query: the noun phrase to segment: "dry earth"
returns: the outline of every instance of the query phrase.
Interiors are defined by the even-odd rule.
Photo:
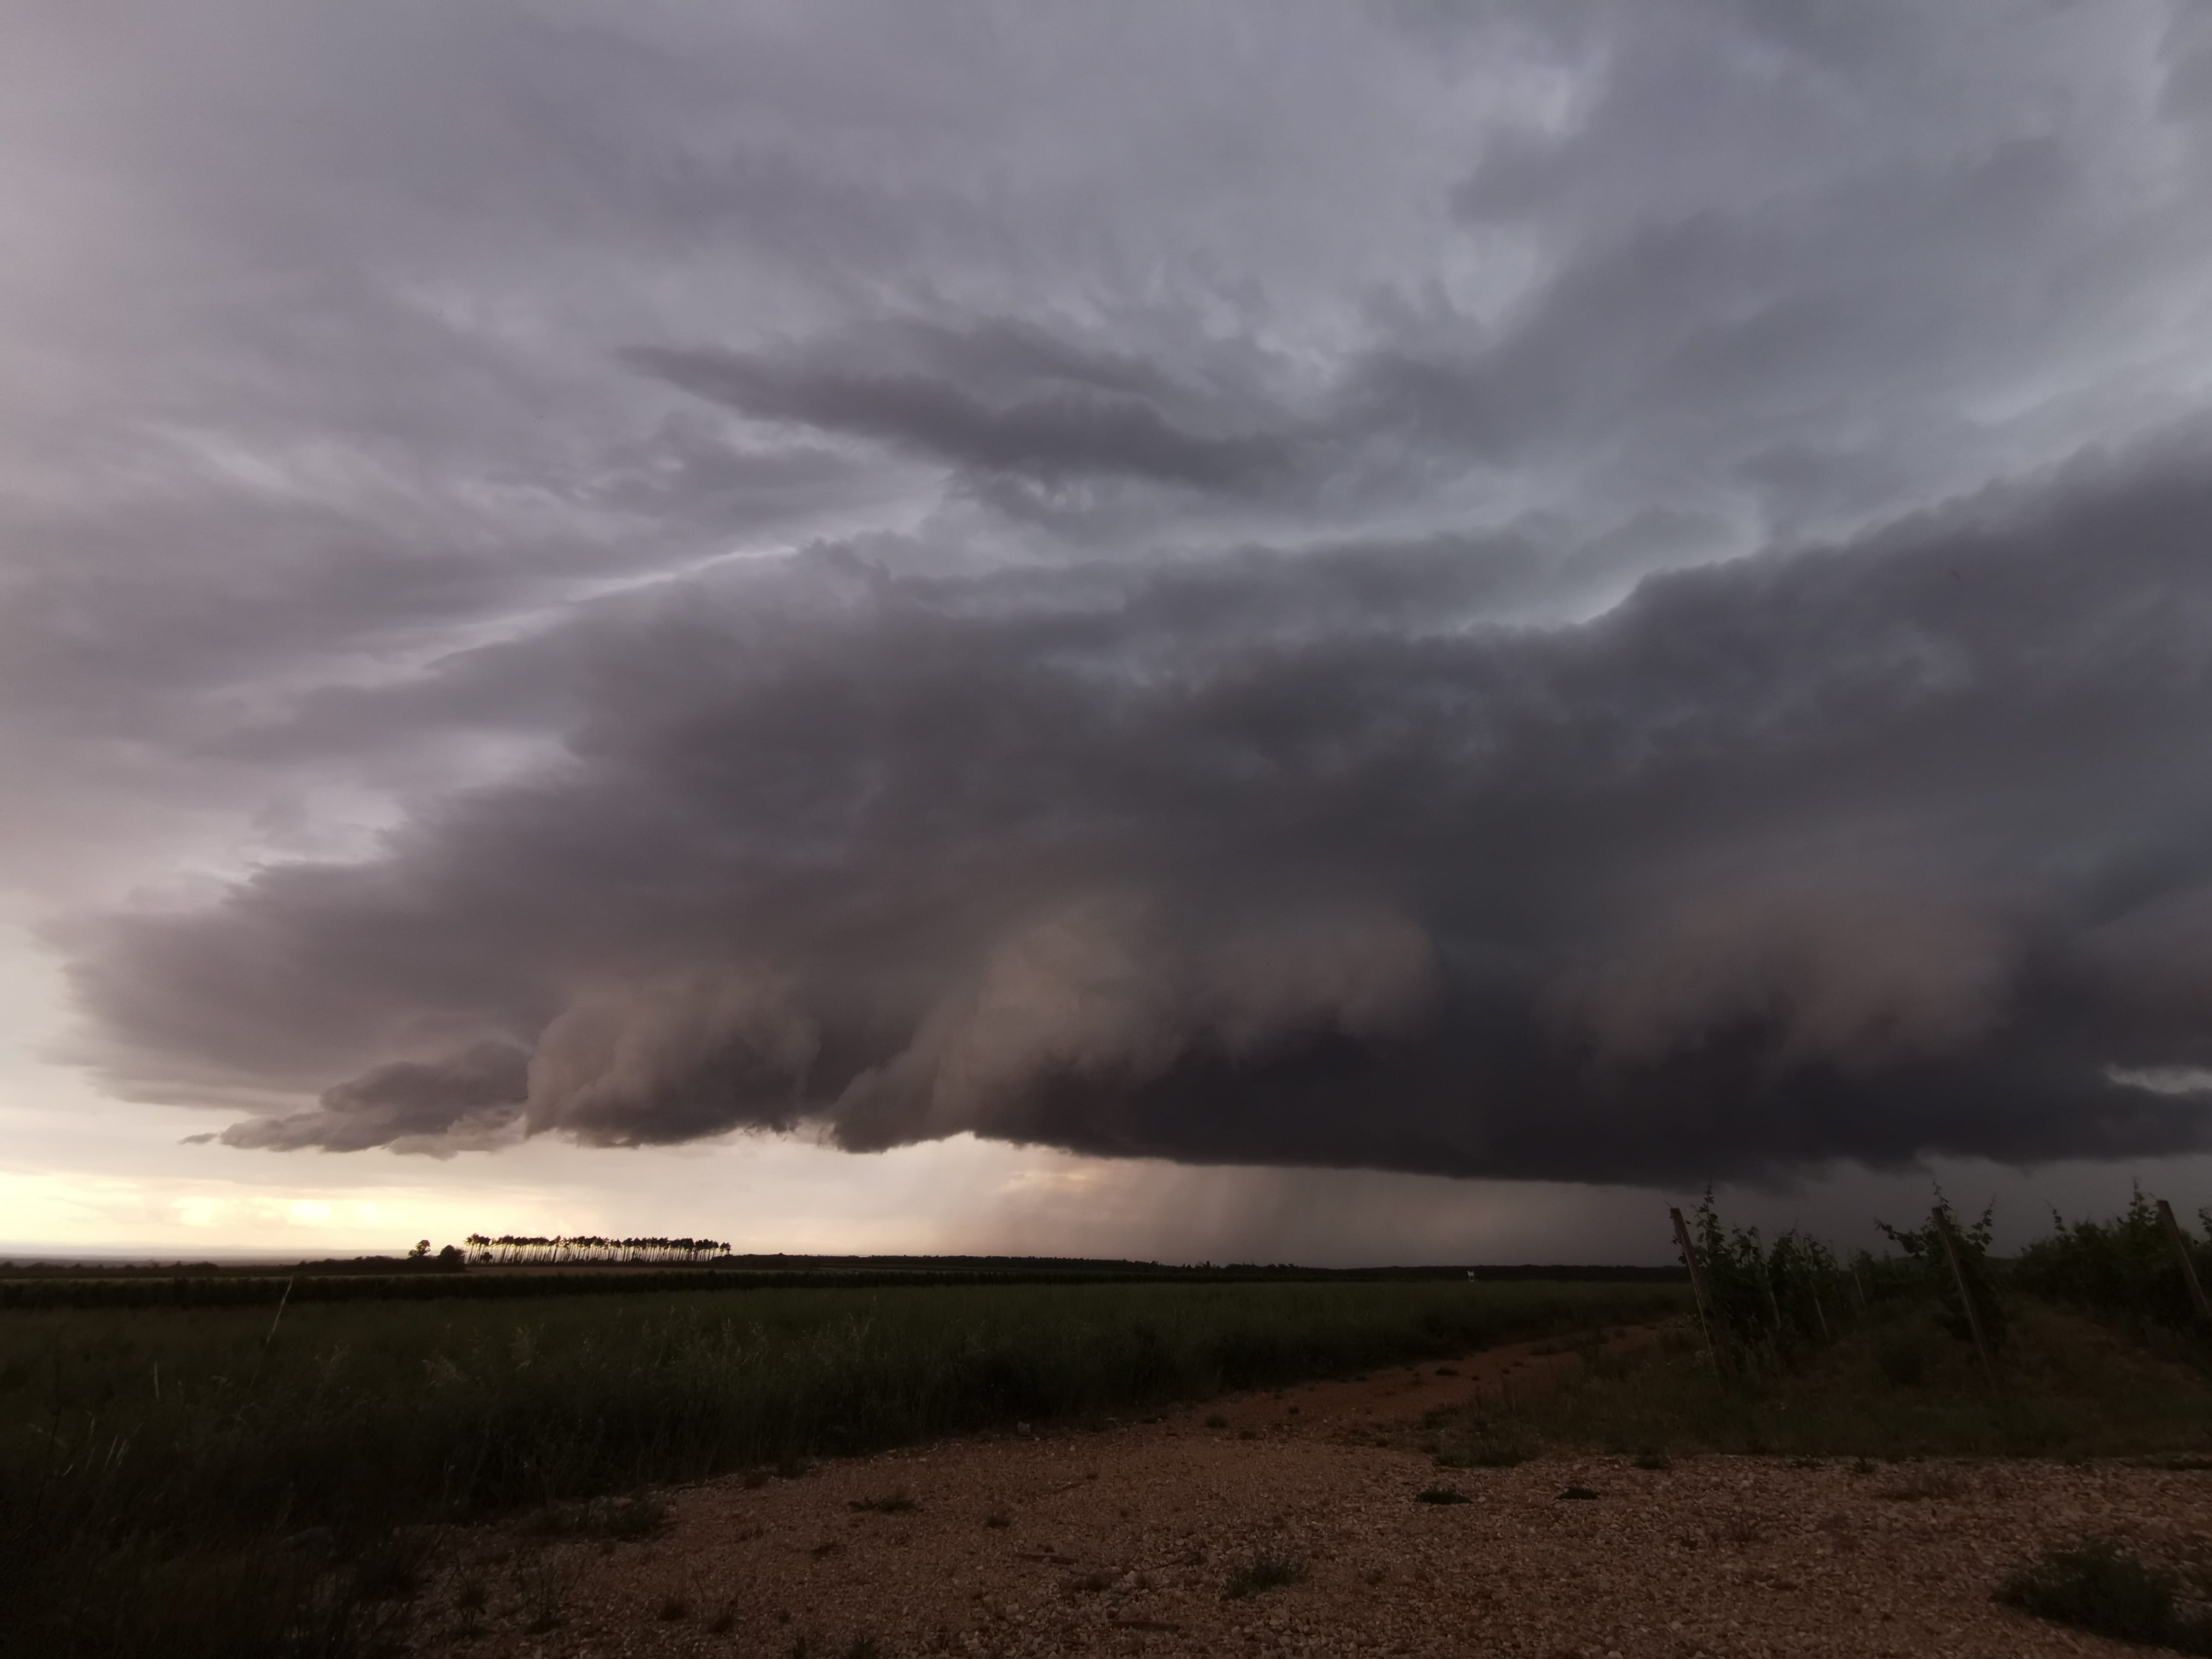
[[[1437,1366],[1232,1398],[1102,1431],[984,1437],[825,1464],[798,1480],[729,1479],[668,1494],[670,1526],[647,1541],[538,1540],[515,1530],[483,1528],[447,1542],[447,1572],[423,1599],[420,1650],[502,1659],[627,1656],[1186,1655],[1516,1655],[1681,1659],[1698,1655],[2002,1656],[2142,1652],[2054,1627],[1992,1604],[1997,1579],[2044,1543],[2093,1530],[2136,1537],[2160,1553],[2197,1558],[2212,1533],[2212,1475],[2104,1464],[1917,1462],[1874,1469],[1711,1455],[1643,1471],[1622,1457],[1556,1457],[1500,1470],[1438,1471],[1420,1454],[1377,1445],[1378,1430],[1506,1381],[1536,1387],[1553,1361],[1519,1347]],[[1237,1599],[1223,1594],[1231,1573],[1264,1556],[1306,1563],[1304,1581]],[[1423,1504],[1416,1494],[1442,1483],[1465,1493],[1466,1504]],[[911,1500],[912,1509],[854,1508],[884,1498]]]

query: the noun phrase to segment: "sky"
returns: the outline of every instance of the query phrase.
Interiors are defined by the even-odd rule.
[[[1667,1207],[1715,1187],[1729,1215],[1856,1246],[1944,1189],[2012,1240],[2147,1188],[2193,1211],[2212,1188],[2212,15],[2187,0],[1583,0],[963,4],[545,0],[335,6],[32,3],[0,61],[0,1251],[327,1254],[501,1231],[684,1232],[764,1250],[1021,1252],[1323,1262],[1664,1260]]]

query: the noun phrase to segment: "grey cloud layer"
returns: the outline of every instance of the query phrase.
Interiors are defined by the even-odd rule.
[[[2201,764],[2212,702],[2212,495],[2194,445],[2149,464],[2099,463],[1852,544],[1653,579],[1615,613],[1575,629],[1510,631],[1470,619],[1454,557],[1376,552],[1036,575],[1017,593],[998,579],[903,579],[837,553],[690,581],[494,653],[477,676],[574,674],[584,710],[564,763],[539,778],[449,803],[366,866],[273,869],[206,912],[110,921],[79,943],[82,994],[117,1041],[143,1040],[145,1066],[261,1080],[362,1071],[307,1114],[231,1130],[239,1144],[450,1149],[510,1127],[630,1145],[817,1120],[855,1149],[966,1131],[1097,1152],[1522,1175],[1665,1178],[1941,1150],[2028,1158],[2197,1146],[2202,1107],[2112,1081],[2111,1071],[2212,1063],[2203,955],[2212,944],[2212,775]]]
[[[43,216],[0,272],[0,768],[40,781],[0,823],[9,913],[46,919],[80,986],[87,1056],[120,1087],[162,1100],[252,1102],[237,1144],[450,1151],[548,1132],[613,1145],[820,1121],[855,1148],[969,1129],[1103,1151],[1571,1176],[1704,1171],[1945,1148],[2024,1158],[2194,1145],[2191,1098],[2110,1084],[2105,1072],[2200,1064],[2202,501],[2191,482],[2212,329],[2212,33],[2181,0],[1759,5],[1701,0],[1424,5],[1038,9],[513,0],[314,9],[221,0],[213,14],[49,12],[0,70],[0,187]]]

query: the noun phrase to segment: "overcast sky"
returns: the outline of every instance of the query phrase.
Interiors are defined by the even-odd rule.
[[[35,0],[0,60],[0,1246],[346,1249],[507,1229],[714,1232],[759,1249],[1005,1249],[1328,1261],[1660,1257],[1665,1204],[1717,1182],[1745,1217],[1857,1241],[1942,1181],[2017,1236],[2144,1183],[2191,1209],[2212,1191],[2212,15],[2190,0],[1722,0],[942,5],[581,0],[92,6]]]

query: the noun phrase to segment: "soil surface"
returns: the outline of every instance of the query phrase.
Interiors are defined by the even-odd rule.
[[[524,1528],[478,1529],[447,1540],[444,1572],[420,1605],[417,1650],[497,1658],[697,1655],[862,1659],[914,1655],[1496,1655],[1683,1659],[1701,1655],[2009,1656],[2144,1652],[2062,1629],[1993,1604],[1996,1582],[2044,1545],[2094,1531],[2132,1538],[2166,1559],[2202,1559],[2212,1538],[2212,1474],[2118,1465],[1927,1462],[1874,1466],[1700,1455],[1653,1471],[1614,1456],[1547,1457],[1504,1469],[1439,1470],[1422,1454],[1376,1443],[1434,1408],[1510,1384],[1535,1387],[1564,1360],[1522,1346],[1353,1380],[1226,1398],[1140,1424],[970,1439],[818,1465],[800,1479],[733,1478],[667,1493],[666,1527],[644,1540],[536,1538]],[[1234,1576],[1273,1562],[1303,1576],[1239,1596],[1226,1594]],[[1468,1502],[1421,1502],[1419,1493],[1443,1486]]]

